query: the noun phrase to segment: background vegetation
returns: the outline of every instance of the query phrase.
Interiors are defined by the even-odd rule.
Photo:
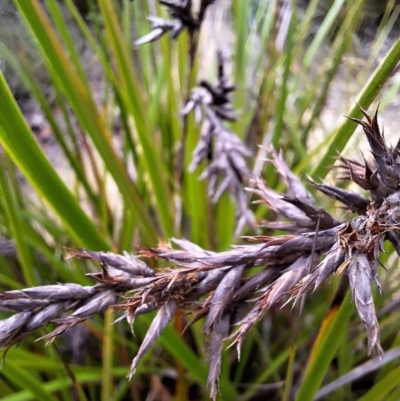
[[[186,30],[175,41],[166,35],[157,42],[136,47],[133,42],[152,30],[146,16],[156,15],[168,18],[165,8],[155,1],[91,1],[83,11],[71,0],[62,2],[30,0],[14,2],[16,9],[6,8],[14,27],[28,31],[20,34],[18,49],[12,49],[5,39],[1,51],[5,76],[0,76],[0,210],[3,253],[1,257],[0,288],[6,290],[59,282],[92,283],[85,274],[96,268],[79,260],[64,261],[64,247],[135,252],[136,246],[153,246],[172,237],[185,237],[205,249],[220,251],[243,240],[237,235],[254,234],[255,228],[247,226],[236,234],[235,202],[227,192],[214,204],[207,195],[207,182],[198,179],[205,165],[192,172],[187,171],[201,131],[191,115],[183,119],[180,111],[200,79],[216,80],[216,46],[227,56],[236,90],[233,101],[238,118],[228,126],[254,152],[248,163],[253,173],[262,175],[271,188],[284,189],[270,165],[263,166],[264,149],[256,145],[271,145],[282,150],[286,161],[299,176],[325,179],[333,163],[333,157],[345,148],[357,125],[339,117],[343,114],[361,118],[356,102],[368,109],[375,99],[381,100],[381,112],[394,101],[400,81],[391,77],[400,57],[400,45],[395,36],[399,11],[394,0],[377,9],[361,0],[324,2],[248,1],[227,2],[224,13],[218,1],[208,9],[199,37],[190,37]],[[104,316],[93,319],[47,348],[29,336],[20,346],[9,349],[0,376],[0,400],[122,400],[208,400],[205,343],[200,323],[181,335],[186,318],[177,313],[173,327],[167,327],[151,353],[144,358],[131,382],[125,377],[152,318],[140,316],[135,323],[135,338],[124,323],[112,324],[117,315],[109,310]],[[399,364],[390,358],[374,362],[368,372],[365,335],[348,294],[336,278],[306,299],[303,311],[273,308],[243,344],[240,362],[232,348],[225,352],[222,365],[219,400],[295,399],[312,400],[324,385],[347,375],[348,379],[335,385],[328,399],[395,400],[400,398]],[[374,299],[380,315],[381,338],[385,351],[397,350],[399,310],[396,295],[399,287],[397,254],[388,246],[382,261],[387,271],[382,273],[383,295]],[[251,206],[258,221],[272,216],[265,206],[258,204]],[[334,203],[321,198],[320,205],[339,217],[342,213]],[[21,112],[28,96],[40,105],[32,111]],[[355,369],[360,366],[363,376],[357,376]],[[9,90],[15,81],[14,94]]]

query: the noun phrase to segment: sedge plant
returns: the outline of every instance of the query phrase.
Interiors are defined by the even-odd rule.
[[[343,58],[353,52],[365,21],[361,1],[333,1],[320,22],[318,2],[273,1],[235,2],[225,12],[230,14],[235,40],[232,46],[221,37],[209,67],[202,62],[208,48],[206,32],[208,19],[216,33],[218,1],[123,1],[119,4],[99,0],[84,18],[72,0],[63,2],[30,0],[14,4],[43,64],[50,96],[30,67],[29,55],[22,53],[17,57],[2,47],[3,56],[40,107],[43,118],[39,132],[51,131],[54,148],[34,140],[32,120],[22,113],[4,78],[0,76],[1,212],[3,223],[0,251],[2,255],[0,345],[8,350],[1,376],[2,399],[71,399],[71,387],[75,399],[113,400],[173,397],[177,400],[200,399],[287,399],[310,400],[330,394],[338,399],[372,399],[377,392],[395,397],[399,382],[395,360],[399,354],[396,330],[398,278],[396,272],[399,243],[398,146],[386,143],[376,111],[367,112],[400,60],[400,41],[388,49],[383,48],[396,4],[389,1],[373,41],[372,57],[358,73],[362,77],[344,103],[349,119],[329,130],[323,122],[332,88],[344,76]],[[338,156],[359,124],[363,129],[372,153],[359,160],[358,155]],[[55,148],[73,177],[67,182],[57,165],[49,163]],[[51,346],[42,348],[32,344],[30,334],[38,332]],[[375,370],[372,383],[357,387],[362,375]],[[336,159],[334,181],[322,182]],[[75,37],[86,43],[86,54],[80,54]],[[361,193],[346,188],[347,180],[361,187]]]

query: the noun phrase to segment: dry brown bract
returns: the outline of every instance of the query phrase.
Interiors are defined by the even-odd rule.
[[[176,39],[181,34],[184,29],[188,30],[190,34],[199,29],[204,18],[206,10],[215,0],[201,0],[200,9],[196,16],[191,9],[193,9],[192,0],[181,0],[177,1],[159,0],[159,3],[166,6],[173,20],[167,20],[153,16],[149,16],[148,19],[152,25],[152,31],[136,41],[135,44],[139,45],[156,41],[165,34],[170,31],[173,39]]]
[[[225,121],[236,121],[235,111],[231,102],[231,94],[236,87],[228,83],[222,52],[218,52],[218,80],[215,85],[203,80],[198,87],[194,88],[187,103],[181,113],[185,116],[193,110],[197,124],[201,124],[201,132],[198,144],[193,152],[193,158],[188,170],[193,171],[205,161],[208,166],[200,176],[200,179],[208,179],[208,194],[213,202],[217,202],[224,192],[229,191],[236,203],[236,232],[240,233],[246,224],[254,225],[254,217],[248,206],[248,199],[242,184],[245,179],[249,179],[252,175],[247,166],[246,157],[252,156],[250,152],[242,141],[231,131],[225,127]]]
[[[63,332],[73,326],[110,307],[120,310],[131,326],[136,316],[156,310],[158,311],[132,364],[129,376],[133,375],[140,360],[171,320],[177,308],[190,312],[194,321],[205,317],[204,330],[209,339],[208,347],[210,368],[208,380],[212,398],[216,397],[223,343],[228,337],[239,348],[247,332],[259,321],[272,305],[290,300],[294,302],[309,291],[313,291],[331,275],[347,274],[356,308],[367,332],[369,353],[381,353],[378,324],[370,284],[374,283],[380,288],[377,269],[379,256],[385,240],[391,241],[400,254],[399,228],[400,216],[399,167],[399,144],[393,149],[387,147],[380,133],[376,115],[365,122],[357,121],[362,125],[370,143],[374,160],[363,165],[341,157],[341,166],[346,176],[371,192],[371,200],[351,192],[326,184],[310,183],[314,187],[342,202],[348,209],[359,213],[358,217],[346,222],[338,222],[325,211],[318,208],[313,197],[291,172],[280,154],[271,149],[269,153],[272,162],[287,185],[287,193],[282,196],[266,186],[262,179],[255,179],[252,191],[283,219],[264,223],[266,227],[284,229],[289,233],[281,237],[260,236],[248,238],[254,243],[235,246],[227,252],[217,253],[205,250],[186,240],[171,240],[181,249],[172,249],[169,245],[143,249],[136,257],[126,254],[120,255],[104,252],[72,251],[69,256],[95,260],[100,263],[101,272],[91,276],[97,283],[86,288],[75,284],[54,285],[0,293],[0,309],[15,312],[11,318],[0,321],[0,346],[8,347],[19,342],[32,332],[50,322],[58,323],[59,327],[45,337],[50,342]],[[137,257],[168,260],[172,267],[162,270],[154,271]],[[252,273],[251,267],[261,267],[256,273]]]

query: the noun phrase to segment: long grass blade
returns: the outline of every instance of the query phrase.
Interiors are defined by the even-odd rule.
[[[44,155],[42,150],[36,142],[19,109],[2,75],[0,75],[0,143],[31,184],[46,200],[54,210],[76,242],[97,249],[107,249],[108,246],[89,217],[84,213],[78,204],[76,199],[59,177]]]
[[[319,388],[333,358],[341,340],[341,336],[337,333],[342,333],[345,328],[354,308],[350,304],[350,296],[348,292],[339,309],[335,307],[330,310],[324,321],[320,331],[312,349],[310,357],[304,373],[303,379],[299,389],[296,394],[295,401],[312,401]]]
[[[357,99],[357,103],[366,110],[374,100],[386,82],[392,74],[397,65],[400,60],[400,38],[394,44],[380,64],[376,69],[369,80],[365,85]],[[320,158],[311,172],[311,176],[318,178],[324,178],[328,172],[333,160],[346,144],[355,130],[357,125],[347,118],[326,146],[327,151]],[[362,113],[356,103],[347,115],[352,118],[362,118]]]
[[[157,242],[158,234],[143,204],[141,197],[127,173],[126,169],[117,155],[111,140],[111,133],[107,130],[103,116],[99,112],[90,92],[77,74],[63,47],[38,0],[25,1],[16,4],[23,17],[25,22],[36,39],[55,83],[66,96],[80,123],[90,136],[101,156],[103,161],[116,183],[125,201],[131,208],[143,228],[143,237],[145,242],[152,243]]]

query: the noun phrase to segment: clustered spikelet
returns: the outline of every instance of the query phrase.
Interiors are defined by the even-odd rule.
[[[224,59],[221,50],[218,54],[218,82],[214,85],[204,80],[200,82],[199,86],[193,89],[189,99],[181,113],[186,116],[189,112],[193,112],[197,123],[202,124],[199,141],[193,153],[193,158],[188,171],[194,171],[203,161],[207,162],[208,166],[199,178],[208,180],[208,195],[215,204],[225,191],[229,191],[235,200],[237,205],[236,218],[237,233],[241,232],[244,226],[253,223],[254,217],[248,206],[248,199],[243,187],[243,181],[252,175],[247,166],[246,157],[251,157],[251,153],[240,139],[231,131],[225,127],[224,122],[229,121],[236,121],[235,111],[232,105],[230,95],[235,89],[234,85],[229,84],[225,69]]]
[[[188,170],[193,172],[204,160],[208,166],[199,178],[208,180],[208,195],[215,204],[224,192],[228,191],[236,202],[236,234],[238,235],[246,225],[254,226],[254,217],[248,206],[248,198],[243,188],[243,180],[252,177],[245,159],[253,154],[238,137],[226,127],[226,123],[236,121],[235,111],[232,104],[231,94],[235,90],[235,86],[229,83],[225,67],[226,61],[220,49],[217,55],[217,83],[214,84],[206,80],[201,80],[197,87],[191,89],[189,97],[180,113],[185,119],[189,113],[193,112],[197,124],[201,125],[201,132],[199,141],[193,153],[193,158]],[[195,33],[200,31],[207,9],[215,0],[200,0],[198,12],[193,11],[193,5],[191,0],[181,0],[177,2],[163,0],[159,0],[160,4],[167,7],[171,16],[176,18],[172,21],[167,21],[158,17],[150,16],[149,19],[153,27],[152,31],[134,43],[140,45],[158,40],[162,36],[168,31],[172,31],[172,38],[177,38],[183,29],[187,28],[190,38],[190,51],[192,68],[196,47],[193,40]]]
[[[129,376],[133,375],[141,359],[171,320],[178,308],[191,314],[191,323],[204,317],[204,331],[207,336],[210,368],[208,381],[212,398],[216,398],[223,345],[226,339],[240,348],[245,335],[273,306],[296,301],[305,294],[316,289],[332,275],[347,275],[355,306],[367,332],[369,353],[382,353],[379,337],[379,328],[373,301],[371,283],[380,287],[378,276],[379,255],[385,240],[391,241],[400,254],[399,229],[400,217],[400,174],[399,143],[393,149],[386,145],[377,122],[377,114],[370,118],[364,111],[367,121],[359,121],[370,143],[373,160],[363,164],[340,157],[340,167],[344,172],[344,176],[370,191],[370,199],[331,185],[311,182],[313,187],[338,200],[349,210],[357,212],[358,216],[344,222],[338,221],[317,206],[313,196],[288,168],[281,154],[269,148],[269,157],[287,186],[287,192],[281,195],[269,188],[261,178],[254,178],[250,191],[260,197],[280,218],[275,221],[265,222],[264,226],[287,231],[287,235],[249,237],[250,243],[234,246],[230,250],[218,253],[203,249],[187,240],[171,239],[180,250],[164,243],[157,248],[142,248],[136,256],[83,250],[70,252],[69,257],[93,260],[100,264],[102,271],[91,275],[96,284],[85,287],[75,284],[60,284],[0,293],[0,309],[13,312],[13,316],[0,321],[0,347],[7,347],[20,342],[28,335],[51,322],[58,324],[57,328],[44,337],[50,342],[66,330],[111,307],[119,311],[131,327],[136,316],[153,311],[157,313],[132,364]],[[170,268],[153,270],[142,259],[157,258],[169,261]],[[252,274],[251,267],[262,267]]]
[[[190,34],[199,29],[203,20],[206,10],[215,0],[202,0],[200,4],[200,9],[197,14],[192,11],[193,7],[192,0],[180,0],[176,2],[168,0],[159,0],[159,3],[167,8],[171,17],[174,19],[168,20],[153,16],[149,16],[148,19],[153,27],[152,31],[136,41],[135,44],[138,45],[156,41],[168,32],[171,32],[172,38],[176,39],[186,28]]]

